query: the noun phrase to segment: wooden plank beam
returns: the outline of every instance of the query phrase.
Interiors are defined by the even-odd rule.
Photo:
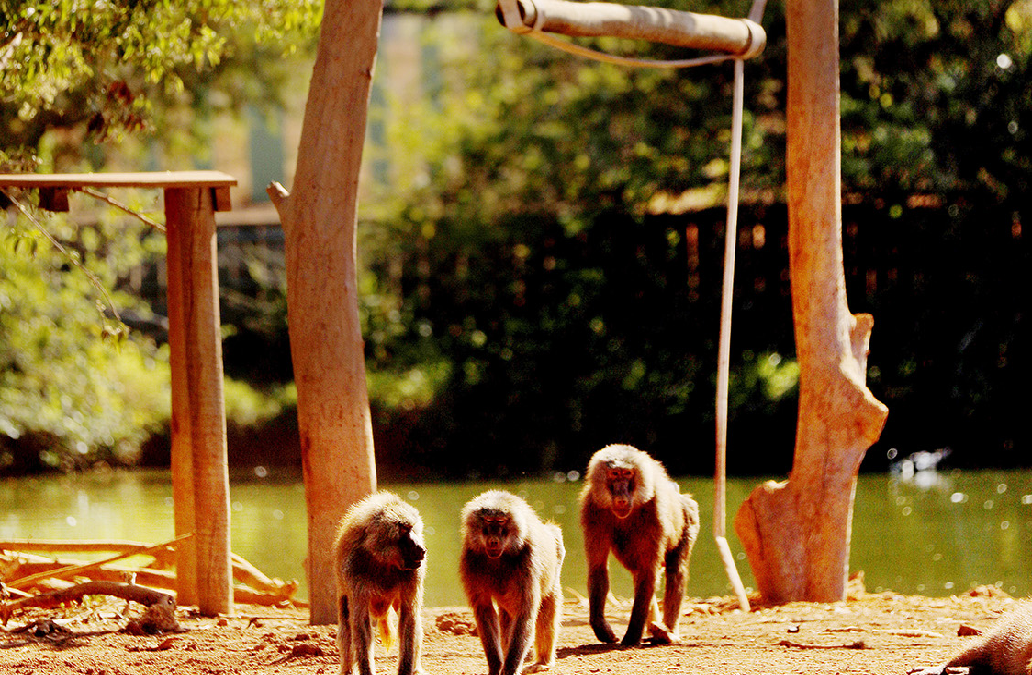
[[[237,179],[220,171],[204,171],[183,171],[108,173],[62,174],[0,174],[0,187],[80,189],[86,187],[110,188],[114,187],[165,188],[209,187],[214,188],[237,186]]]

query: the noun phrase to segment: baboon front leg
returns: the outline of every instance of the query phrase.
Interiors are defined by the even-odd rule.
[[[634,573],[634,582],[635,590],[632,610],[627,629],[622,641],[623,646],[632,646],[638,644],[641,640],[654,597],[656,577],[655,567]]]
[[[405,603],[399,609],[399,666],[398,671],[399,675],[418,675],[422,672],[420,662],[422,634],[420,611],[419,603]]]
[[[534,630],[533,623],[538,603],[533,603],[532,607],[528,607],[511,618],[511,631],[503,665],[501,671],[501,675],[519,675],[530,647],[530,643]]]
[[[508,611],[500,607],[498,611],[499,623],[499,635],[500,653],[504,654],[508,652],[508,647],[511,642],[512,618]]]
[[[661,644],[672,644],[678,641],[678,637],[675,632],[670,631],[660,617],[658,602],[654,597],[649,610],[647,620],[647,629],[654,642]]]
[[[478,633],[480,637],[487,661],[488,667],[488,675],[499,675],[501,667],[501,649],[498,618],[491,601],[487,601],[475,606],[474,611]]]
[[[617,638],[606,619],[604,613],[607,598],[609,591],[609,581],[608,570],[604,560],[601,565],[592,564],[589,570],[589,622],[596,636],[601,642],[611,644],[617,642]]]

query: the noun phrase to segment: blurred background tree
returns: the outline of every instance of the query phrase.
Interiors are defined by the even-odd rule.
[[[386,4],[383,49],[376,71],[361,209],[362,311],[381,476],[466,476],[580,470],[590,452],[606,442],[630,442],[649,448],[679,473],[712,470],[712,416],[732,71],[729,64],[678,71],[627,70],[578,60],[502,30],[488,0],[395,0]],[[956,465],[1028,465],[1019,375],[1029,344],[1024,291],[1030,252],[1022,234],[1030,152],[1032,2],[891,0],[840,5],[845,251],[850,309],[875,315],[868,383],[890,410],[888,425],[864,466],[884,470],[890,447],[904,453],[950,445]],[[191,155],[200,167],[210,160],[211,119],[239,112],[245,100],[270,112],[300,66],[281,57],[289,45],[304,54],[317,8],[245,7],[214,1],[182,4],[126,3],[102,44],[119,44],[120,34],[174,27],[185,38],[164,43],[173,57],[153,79],[144,60],[92,67],[77,103],[38,84],[4,87],[0,110],[5,126],[40,121],[39,142],[2,148],[9,158],[36,155],[44,169],[111,166],[120,160],[109,141],[137,115],[148,124],[121,144],[140,143],[144,165],[171,148]],[[770,2],[763,20],[769,46],[746,66],[745,150],[732,368],[729,471],[739,473],[783,473],[790,464],[795,421],[796,371],[783,237],[785,46],[782,7]],[[290,386],[282,280],[274,257],[251,264],[252,296],[223,296],[227,371],[264,389]],[[28,49],[40,21],[3,37],[0,60],[17,48],[49,68],[45,52]],[[749,11],[745,2],[648,3],[738,17]],[[670,48],[598,39],[600,48],[662,57],[683,55]],[[390,43],[415,51],[418,70],[407,74],[393,67]],[[78,111],[77,134],[61,131],[48,107]],[[142,29],[132,7],[150,8]]]
[[[167,161],[187,156],[187,165],[202,165],[207,158],[206,121],[216,114],[238,114],[245,103],[275,104],[291,65],[283,55],[302,54],[313,37],[319,9],[315,2],[269,2],[256,5],[214,0],[169,3],[162,0],[26,2],[0,1],[0,138],[0,171],[89,171],[103,169],[165,167]],[[170,403],[168,361],[160,317],[140,298],[123,290],[130,274],[164,255],[164,235],[107,207],[82,210],[76,204],[75,223],[60,215],[38,216],[42,229],[27,218],[7,217],[0,245],[0,469],[12,472],[83,468],[101,463],[131,464],[138,460],[144,442],[167,429]],[[241,383],[229,383],[226,396],[231,421],[254,422],[278,411],[278,405]],[[134,327],[127,341],[102,339],[116,320],[115,311]],[[139,212],[161,211],[154,194],[122,199]],[[111,289],[114,307],[107,303],[106,291]],[[15,196],[28,203],[32,195]]]

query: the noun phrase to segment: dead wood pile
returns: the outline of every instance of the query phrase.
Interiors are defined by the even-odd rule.
[[[175,546],[184,536],[171,541],[155,545],[126,541],[59,541],[25,540],[0,541],[0,621],[4,624],[20,610],[30,607],[54,607],[78,601],[87,596],[109,595],[137,603],[147,608],[137,623],[146,632],[176,630],[174,614],[176,579],[174,570]],[[267,606],[304,606],[303,602],[294,599],[299,582],[271,579],[241,557],[232,555],[235,602]],[[62,554],[114,554],[94,562],[68,558]]]

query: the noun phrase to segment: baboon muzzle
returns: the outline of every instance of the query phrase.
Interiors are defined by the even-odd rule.
[[[411,570],[419,568],[426,554],[426,549],[421,545],[417,543],[410,538],[400,540],[399,545],[404,569]]]

